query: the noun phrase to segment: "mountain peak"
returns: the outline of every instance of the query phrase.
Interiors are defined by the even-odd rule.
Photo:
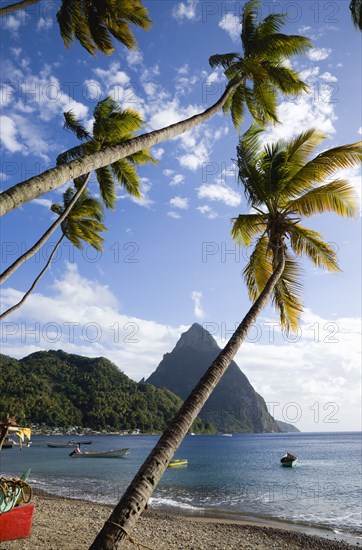
[[[208,331],[203,328],[200,324],[194,323],[186,332],[182,334],[179,340],[176,345],[175,349],[187,348],[191,348],[195,349],[199,351],[207,351],[218,350],[220,349],[218,345],[215,340]]]

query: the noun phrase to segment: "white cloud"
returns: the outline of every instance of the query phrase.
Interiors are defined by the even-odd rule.
[[[199,199],[206,199],[212,201],[218,201],[222,202],[227,205],[235,207],[241,205],[241,195],[226,185],[216,184],[204,184],[197,189]]]
[[[175,327],[160,324],[156,322],[127,315],[123,312],[115,296],[107,286],[81,276],[75,264],[67,264],[65,272],[51,287],[52,297],[37,292],[30,296],[20,310],[12,313],[2,325],[2,353],[19,358],[39,350],[62,349],[67,352],[92,357],[105,356],[119,366],[126,375],[137,381],[150,375],[161,360],[163,355],[172,349],[180,336],[188,327],[182,325]],[[9,307],[21,298],[23,293],[11,288],[2,289],[2,304],[4,309]]]
[[[206,80],[206,83],[209,84],[218,83],[222,80],[222,76],[220,72],[216,70],[209,74]]]
[[[307,53],[308,58],[313,61],[318,61],[325,60],[331,54],[332,50],[329,48],[311,48]]]
[[[40,198],[36,198],[31,201],[30,204],[36,204],[44,207],[48,209],[49,210],[53,203],[48,199]]]
[[[22,144],[17,140],[18,130],[14,121],[10,117],[6,116],[0,116],[0,124],[1,132],[0,137],[1,141],[6,149],[12,153],[18,152],[22,150],[23,148]]]
[[[362,135],[362,127],[360,127],[357,132],[359,135]]]
[[[169,169],[165,169],[164,171],[163,169],[163,174],[167,176],[171,176],[175,173],[174,170]]]
[[[49,18],[40,17],[37,23],[37,28],[36,26],[37,31],[44,31],[48,30],[52,27],[53,23],[53,19]]]
[[[85,99],[94,100],[100,101],[101,100],[103,96],[103,92],[101,84],[96,80],[94,79],[88,79],[84,81],[84,82],[83,88]]]
[[[199,168],[208,161],[209,157],[209,152],[207,148],[206,143],[202,141],[194,148],[192,153],[189,153],[181,156],[179,159],[181,166],[185,167],[193,171],[197,170]]]
[[[206,216],[209,219],[214,219],[218,217],[218,215],[210,206],[206,205],[203,205],[196,208],[201,214]]]
[[[167,216],[172,218],[175,219],[181,219],[181,215],[178,212],[170,211],[168,213],[167,211]]]
[[[299,335],[293,340],[291,336],[282,338],[278,327],[274,327],[274,321],[265,317],[259,318],[237,355],[236,360],[258,393],[262,395],[277,418],[291,421],[290,415],[295,412],[295,407],[288,408],[288,403],[296,402],[301,416],[296,426],[303,430],[313,431],[360,430],[361,408],[360,389],[361,347],[360,334],[361,318],[343,318],[325,319],[306,309]],[[19,358],[40,350],[58,349],[90,357],[105,356],[122,369],[126,375],[135,380],[147,377],[153,372],[165,353],[170,352],[180,336],[188,327],[182,325],[174,327],[127,315],[109,287],[95,280],[81,276],[75,264],[66,264],[65,273],[50,286],[51,294],[35,293],[23,304],[22,308],[14,312],[2,324],[2,353]],[[8,308],[22,297],[23,293],[16,289],[8,287],[2,290],[1,296],[3,308]],[[202,292],[193,290],[191,297],[194,303],[194,311],[198,320],[203,317]],[[222,348],[225,344],[228,336],[224,332],[233,330],[232,324],[219,326],[218,341]],[[338,408],[335,418],[338,423],[328,423],[329,403],[335,403]],[[320,412],[319,419],[315,418],[316,403]]]
[[[337,82],[338,80],[338,78],[330,73],[328,70],[321,75],[320,76],[321,79],[326,81],[327,82]]]
[[[170,205],[175,208],[183,209],[185,210],[189,208],[189,199],[187,198],[176,196],[169,200]]]
[[[2,25],[4,29],[8,30],[13,33],[17,33],[20,27],[26,25],[27,21],[30,16],[22,10],[6,16],[2,20]]]
[[[185,19],[189,21],[194,21],[198,19],[197,10],[198,0],[187,0],[186,3],[182,2],[173,7],[172,15],[176,20],[180,22]]]
[[[195,317],[199,320],[203,319],[205,315],[201,302],[203,298],[203,296],[202,292],[197,291],[193,291],[191,294],[191,299],[193,300],[194,304],[194,313]]]
[[[219,23],[219,27],[227,32],[231,38],[233,42],[237,43],[240,39],[241,29],[240,17],[235,15],[231,13],[226,13]]]
[[[158,160],[161,160],[163,156],[165,151],[162,147],[157,147],[159,148],[152,148],[152,156]]]
[[[126,57],[128,65],[132,68],[137,65],[142,65],[143,61],[143,56],[141,51],[137,49],[138,50],[131,50],[127,51]]]
[[[184,183],[185,178],[186,177],[181,174],[174,174],[171,179],[169,183],[170,186],[173,187],[177,186]],[[164,172],[166,172],[165,170]],[[167,175],[166,173],[165,175]]]

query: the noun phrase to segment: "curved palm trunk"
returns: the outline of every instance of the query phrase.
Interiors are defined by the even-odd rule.
[[[0,16],[3,16],[25,8],[29,6],[39,2],[41,0],[22,0],[22,1],[12,4],[2,8],[0,8]]]
[[[285,257],[284,248],[280,247],[278,253],[278,261],[276,269],[270,277],[264,289],[226,345],[190,394],[138,472],[116,507],[91,546],[89,550],[108,550],[116,548],[118,542],[126,540],[128,534],[134,526],[173,456],[197,416],[230,364],[260,313],[268,302],[274,288],[283,272],[285,264]]]
[[[26,300],[34,289],[41,278],[48,268],[51,262],[53,257],[62,241],[65,235],[63,234],[58,241],[54,247],[47,262],[44,267],[36,278],[31,286],[20,301],[16,304],[8,309],[0,315],[0,320],[1,320],[11,313],[19,308]]]
[[[91,174],[87,174],[85,178],[84,182],[80,188],[74,196],[65,210],[34,245],[27,251],[23,254],[10,266],[0,275],[0,284],[6,281],[8,277],[14,273],[17,269],[37,252],[61,224],[68,215],[76,203],[78,199],[85,189],[89,181],[90,175]]]
[[[179,135],[206,121],[222,108],[228,98],[238,86],[239,81],[228,87],[216,103],[204,111],[187,119],[158,130],[141,135],[115,146],[109,146],[82,159],[77,159],[53,168],[22,182],[3,192],[0,196],[0,212],[1,216],[11,211],[41,195],[59,187],[70,180],[107,165],[143,149],[147,149],[159,143]]]

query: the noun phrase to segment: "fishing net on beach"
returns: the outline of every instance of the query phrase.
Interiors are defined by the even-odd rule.
[[[6,509],[13,501],[17,505],[24,503],[26,504],[30,502],[32,495],[32,489],[30,485],[25,481],[21,479],[17,478],[8,478],[0,477],[0,497],[4,504]]]

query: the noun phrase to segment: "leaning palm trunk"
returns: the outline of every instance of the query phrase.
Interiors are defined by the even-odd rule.
[[[10,266],[0,275],[0,284],[6,281],[8,277],[14,273],[17,269],[37,252],[66,218],[69,214],[76,203],[78,199],[85,189],[89,181],[90,175],[88,173],[82,185],[74,196],[65,210],[34,245],[27,251],[23,254]]]
[[[89,550],[108,550],[116,548],[118,542],[129,538],[128,534],[135,525],[174,454],[197,416],[230,364],[262,310],[267,304],[275,286],[283,273],[285,262],[284,246],[280,245],[277,255],[278,259],[276,268],[267,282],[264,289],[238,327],[234,334],[193,390],[165,431],[137,474],[91,546]]]
[[[48,268],[51,263],[53,258],[65,235],[63,234],[55,245],[49,257],[49,258],[44,267],[34,281],[31,286],[20,301],[16,304],[8,309],[0,315],[0,320],[4,319],[8,315],[19,308],[26,300],[32,292]]]
[[[0,194],[0,212],[1,216],[42,195],[59,187],[70,180],[102,167],[107,166],[134,153],[151,147],[159,143],[180,135],[206,121],[221,109],[235,89],[240,85],[239,81],[228,87],[216,103],[204,111],[187,119],[160,129],[139,136],[114,146],[108,146],[101,150],[81,159],[77,159],[50,169],[40,174],[20,183]]]
[[[22,1],[12,4],[9,5],[0,9],[0,16],[4,16],[10,13],[12,13],[19,10],[24,9],[29,6],[39,2],[41,0],[22,0]]]

